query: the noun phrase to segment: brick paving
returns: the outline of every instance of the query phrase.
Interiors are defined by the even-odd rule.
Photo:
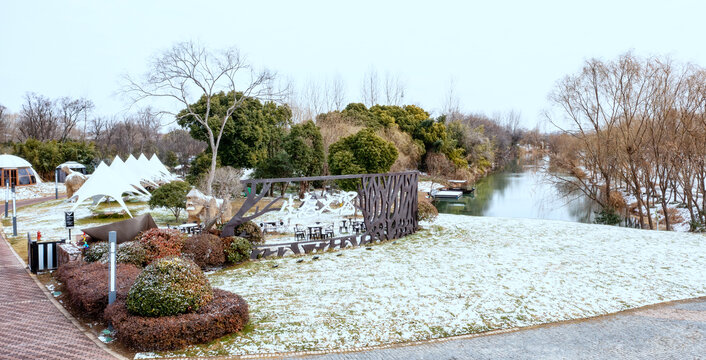
[[[25,266],[15,257],[5,239],[0,238],[0,359],[114,359],[72,323],[52,302],[25,270]]]
[[[335,353],[317,356],[296,356],[289,359],[336,360],[371,360],[375,359],[396,360],[418,359],[441,360],[484,359],[706,359],[706,297],[688,301],[665,304],[584,320],[546,325],[494,335],[452,339],[415,345],[376,349],[347,353]]]

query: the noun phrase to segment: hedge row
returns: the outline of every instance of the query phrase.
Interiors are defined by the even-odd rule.
[[[241,331],[249,319],[248,305],[241,296],[220,289],[213,289],[214,299],[196,312],[172,316],[156,317],[146,317],[133,315],[128,312],[124,299],[117,301],[108,307],[104,314],[104,318],[111,323],[117,331],[117,337],[121,342],[141,351],[166,350],[179,349],[189,345],[208,342],[231,333]]]
[[[75,261],[60,266],[55,273],[56,278],[64,284],[64,289],[67,294],[69,305],[87,315],[96,316],[102,312],[108,304],[109,282],[110,273],[108,264],[104,264],[99,262],[89,263]],[[116,295],[117,299],[125,300],[129,291],[142,269],[130,264],[117,264]]]

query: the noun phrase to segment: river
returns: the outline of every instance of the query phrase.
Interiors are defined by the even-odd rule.
[[[449,199],[439,199],[434,202],[440,213],[461,214],[465,215],[478,216],[547,219],[589,223],[593,222],[595,207],[591,200],[580,194],[566,192],[550,181],[546,160],[515,160],[509,164],[502,170],[489,175],[481,179],[474,185],[476,189],[473,194],[463,196],[457,200]]]

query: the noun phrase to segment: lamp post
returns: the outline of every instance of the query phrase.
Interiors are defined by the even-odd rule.
[[[9,217],[8,216],[9,200],[9,179],[5,178],[5,187],[6,185],[5,194],[5,218]]]
[[[55,169],[55,199],[58,199],[58,171],[60,170]]]
[[[116,297],[116,241],[117,235],[116,231],[109,231],[109,244],[110,276],[109,293],[109,297],[108,301],[110,305],[115,301]]]
[[[17,228],[16,207],[16,193],[15,186],[13,183],[12,188],[12,205],[13,217],[12,221],[13,229],[13,236],[17,236]]]

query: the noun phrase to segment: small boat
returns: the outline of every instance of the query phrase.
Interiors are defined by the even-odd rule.
[[[461,191],[449,190],[438,190],[431,193],[432,197],[437,198],[452,199],[456,199],[460,198],[463,194],[463,192]]]

